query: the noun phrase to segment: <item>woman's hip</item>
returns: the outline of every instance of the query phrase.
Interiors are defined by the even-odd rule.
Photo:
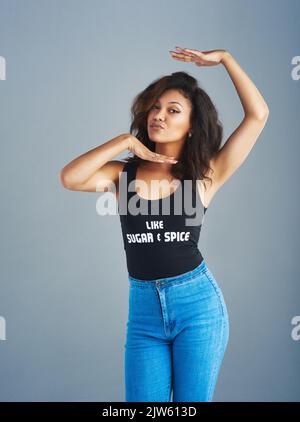
[[[179,322],[189,321],[207,321],[218,318],[222,318],[228,321],[228,314],[226,305],[222,291],[214,276],[203,260],[197,267],[190,271],[177,276],[164,278],[148,281],[139,280],[129,276],[130,285],[129,296],[129,315],[131,319],[148,322],[151,322],[151,318],[162,317]]]

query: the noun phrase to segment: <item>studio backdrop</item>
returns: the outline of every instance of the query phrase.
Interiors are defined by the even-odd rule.
[[[117,214],[103,215],[99,214],[99,200],[107,192],[81,192],[65,189],[60,180],[61,169],[74,158],[129,130],[131,122],[130,108],[135,96],[157,78],[178,71],[188,72],[209,95],[217,109],[224,129],[223,143],[243,119],[243,109],[234,86],[224,66],[197,67],[193,63],[174,60],[168,52],[178,46],[204,51],[222,49],[229,51],[259,89],[270,109],[267,123],[246,160],[216,194],[205,216],[199,248],[222,289],[227,304],[230,323],[230,336],[213,401],[300,401],[300,349],[299,172],[300,28],[299,24],[300,4],[298,0],[229,0],[147,1],[91,0],[0,0],[0,22],[1,258],[0,310],[0,401],[124,401],[124,355],[129,285],[119,218]],[[125,151],[114,159],[122,160],[130,154]]]

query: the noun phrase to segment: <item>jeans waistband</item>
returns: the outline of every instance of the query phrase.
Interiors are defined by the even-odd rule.
[[[156,286],[160,286],[167,285],[169,286],[177,284],[176,285],[186,282],[188,280],[190,280],[203,273],[207,270],[206,261],[203,259],[201,263],[196,267],[192,270],[175,276],[162,278],[158,278],[153,280],[143,280],[133,277],[128,274],[128,278],[130,283],[134,286],[148,288],[156,288]]]

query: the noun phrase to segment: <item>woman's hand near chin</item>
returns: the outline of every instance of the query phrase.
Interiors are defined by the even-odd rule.
[[[150,150],[140,141],[134,136],[130,134],[128,142],[128,148],[131,152],[144,160],[146,160],[156,162],[162,162],[173,163],[173,164],[177,163],[176,157],[172,157],[157,153],[154,152]]]

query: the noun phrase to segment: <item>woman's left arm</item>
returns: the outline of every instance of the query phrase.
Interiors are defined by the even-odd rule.
[[[244,161],[250,152],[263,129],[268,118],[269,110],[267,105],[262,96],[254,84],[229,52],[225,50],[220,50],[200,51],[176,47],[178,52],[171,52],[173,57],[185,61],[192,61],[198,66],[211,66],[221,64],[226,68],[240,98],[245,114],[242,121],[220,149],[215,157],[210,161],[210,165],[214,172],[210,175],[218,189],[231,176]]]
[[[212,161],[212,167],[214,171],[214,177],[218,186],[221,186],[241,165],[249,154],[265,125],[269,114],[269,110],[267,105],[262,96],[255,85],[229,52],[225,51],[222,57],[221,62],[227,70],[240,98],[244,111],[245,115],[241,123],[229,137]]]

